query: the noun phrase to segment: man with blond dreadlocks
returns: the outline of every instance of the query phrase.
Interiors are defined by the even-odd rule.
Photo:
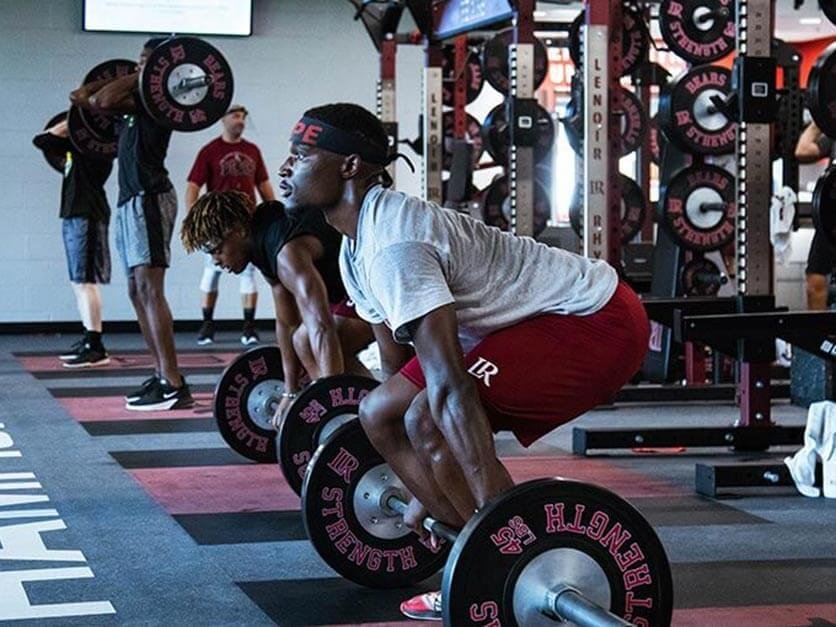
[[[218,266],[236,274],[242,273],[250,262],[257,267],[271,286],[275,305],[277,342],[282,355],[285,389],[276,417],[280,417],[298,392],[305,371],[313,379],[347,372],[371,376],[355,355],[372,341],[371,327],[355,314],[353,304],[347,300],[338,265],[341,235],[326,223],[321,212],[312,211],[297,220],[287,216],[280,201],[266,201],[252,211],[252,199],[241,191],[205,193],[190,209],[181,228],[181,239],[188,253],[201,250],[211,255]]]

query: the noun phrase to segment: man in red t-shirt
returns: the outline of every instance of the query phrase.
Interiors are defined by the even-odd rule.
[[[242,135],[245,128],[248,111],[243,105],[232,105],[222,120],[223,131],[221,136],[210,142],[201,149],[187,178],[186,206],[190,208],[198,199],[201,188],[205,185],[208,192],[235,190],[248,193],[256,206],[256,189],[263,201],[274,200],[275,196],[259,148],[254,144],[243,139]],[[213,312],[217,299],[221,269],[215,265],[210,255],[205,255],[204,271],[201,281],[203,322],[198,337],[198,344],[202,345],[214,342]],[[250,264],[240,276],[240,290],[242,297],[244,323],[241,341],[245,346],[257,343],[259,339],[254,327],[254,318],[257,299],[257,290],[255,282],[255,268]]]

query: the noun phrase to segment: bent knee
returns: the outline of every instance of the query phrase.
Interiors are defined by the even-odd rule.
[[[378,388],[370,393],[361,401],[358,411],[358,418],[369,437],[376,439],[376,436],[385,437],[403,422],[403,416],[399,416],[392,408],[392,403],[386,394],[382,393],[382,389]]]

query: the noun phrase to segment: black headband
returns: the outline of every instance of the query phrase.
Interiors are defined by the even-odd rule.
[[[315,118],[304,116],[295,125],[292,130],[290,140],[293,145],[306,145],[321,148],[339,154],[346,155],[357,154],[362,160],[375,165],[387,166],[397,159],[402,158],[407,162],[414,172],[414,167],[407,157],[399,153],[390,154],[387,146],[382,146],[368,141],[334,126]]]

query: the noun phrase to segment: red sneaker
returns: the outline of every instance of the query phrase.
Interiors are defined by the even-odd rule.
[[[403,602],[400,606],[400,611],[407,617],[415,620],[438,621],[442,621],[442,599],[440,591],[423,593]]]

